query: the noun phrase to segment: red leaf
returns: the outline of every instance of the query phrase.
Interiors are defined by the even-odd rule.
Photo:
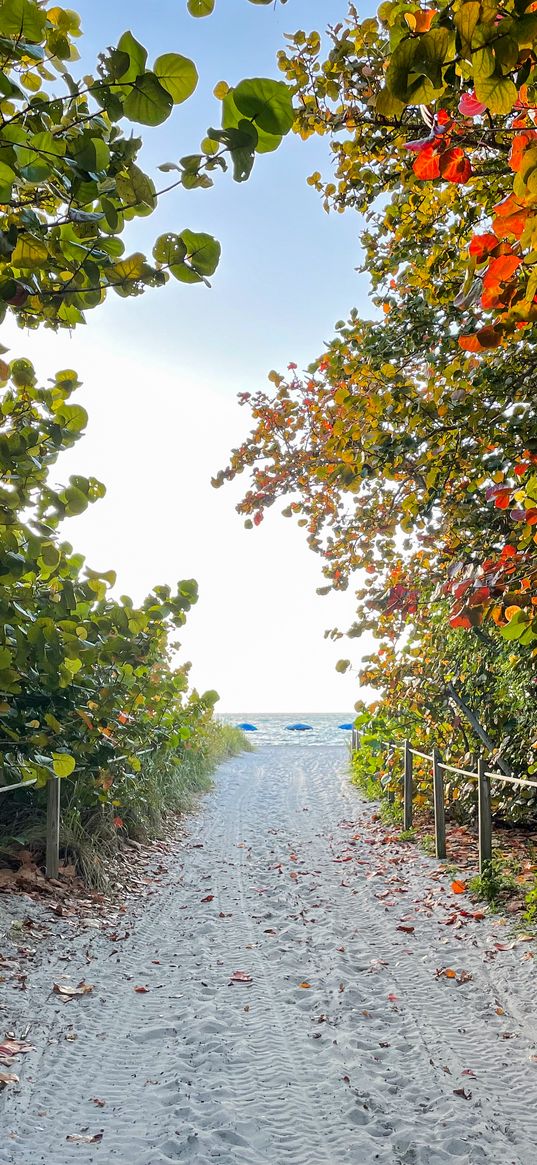
[[[489,587],[485,586],[476,589],[469,597],[467,601],[470,606],[479,606],[486,602],[490,597],[490,591]]]
[[[120,816],[116,816],[113,820],[113,824],[117,829],[122,828],[124,824],[123,820]]]
[[[472,174],[472,168],[469,160],[463,150],[459,147],[453,147],[441,155],[440,162],[440,168],[441,176],[449,182],[462,184],[467,182]]]
[[[480,116],[486,111],[487,107],[485,104],[477,100],[474,91],[463,94],[459,102],[458,109],[462,116],[473,118]]]
[[[201,899],[202,904],[203,903],[209,903],[213,901],[214,899],[214,894],[210,894]]]
[[[449,621],[451,626],[454,628],[461,628],[466,630],[470,629],[472,625],[471,622],[467,616],[460,615],[456,615],[451,617]]]
[[[413,933],[416,928],[412,925],[408,925],[400,924],[395,928],[399,931],[407,933]]]
[[[439,155],[437,151],[436,143],[432,143],[421,149],[413,164],[413,171],[420,180],[431,180],[440,176],[440,166]]]
[[[230,978],[230,984],[237,983],[249,984],[253,982],[252,976],[247,973],[243,971],[235,971]]]
[[[147,993],[149,992],[149,988],[145,986],[137,986],[133,988],[136,993]]]

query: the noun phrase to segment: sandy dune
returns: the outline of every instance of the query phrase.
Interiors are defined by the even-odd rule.
[[[372,811],[345,782],[345,749],[298,745],[265,748],[226,764],[155,896],[123,917],[127,940],[88,933],[71,944],[73,961],[62,961],[59,946],[36,969],[24,997],[18,992],[10,1026],[20,1032],[26,1017],[36,1049],[19,1068],[22,1083],[3,1092],[0,1165],[62,1165],[74,1161],[126,1165],[214,1165],[534,1165],[537,1153],[537,1028],[532,943],[515,941],[497,921],[469,917],[475,908],[464,895],[453,896],[449,877],[434,877],[436,865],[410,847],[385,841],[394,831],[372,821]],[[82,979],[96,985],[92,994],[65,1004],[49,992],[53,982],[77,983]],[[69,1135],[101,1135],[100,1143],[67,1142]],[[253,981],[229,983],[238,970]],[[436,973],[455,969],[457,979]]]

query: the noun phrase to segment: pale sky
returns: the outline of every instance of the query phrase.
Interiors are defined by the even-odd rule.
[[[60,482],[73,472],[94,474],[107,484],[107,497],[64,526],[64,533],[94,568],[118,570],[118,591],[140,600],[153,584],[195,576],[201,596],[182,633],[182,657],[192,659],[192,680],[200,689],[217,688],[221,697],[218,711],[349,711],[360,694],[355,673],[341,676],[333,669],[338,658],[350,656],[359,667],[360,645],[345,639],[334,645],[323,638],[325,628],[350,624],[354,606],[352,592],[322,599],[314,591],[322,582],[320,560],[308,550],[303,532],[273,508],[260,528],[248,533],[234,507],[248,479],[215,492],[209,481],[245,433],[249,415],[236,404],[236,393],[264,387],[269,369],[284,371],[291,360],[303,368],[332,336],[334,323],[354,306],[367,313],[367,282],[355,270],[360,261],[358,217],[325,215],[318,195],[306,185],[306,177],[316,168],[329,172],[323,144],[289,137],[277,153],[257,158],[252,178],[241,186],[218,174],[213,191],[175,192],[163,198],[155,215],[128,225],[127,250],[147,250],[163,230],[207,230],[222,242],[222,259],[211,289],[174,283],[131,300],[114,296],[87,316],[87,326],[72,333],[23,333],[9,322],[1,336],[11,355],[29,355],[43,380],[61,367],[74,367],[85,384],[78,397],[91,414],[87,435],[57,466],[53,476]],[[96,54],[128,28],[149,48],[149,59],[164,51],[177,51],[195,59],[201,78],[197,94],[157,130],[140,128],[146,144],[142,163],[153,176],[155,164],[195,152],[209,125],[217,123],[219,106],[211,92],[221,78],[232,84],[248,76],[277,76],[275,57],[285,31],[321,27],[342,17],[346,0],[293,0],[277,11],[238,0],[217,0],[217,14],[208,20],[193,20],[186,12],[186,0],[114,0],[78,0],[85,34],[80,43],[84,72],[92,68]]]

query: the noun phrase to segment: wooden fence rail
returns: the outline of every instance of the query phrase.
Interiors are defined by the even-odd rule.
[[[445,802],[444,783],[444,773],[454,773],[476,781],[477,790],[479,853],[479,869],[481,874],[485,873],[492,860],[492,831],[491,780],[518,786],[537,788],[537,781],[508,776],[501,772],[487,770],[485,758],[479,756],[476,771],[443,763],[438,749],[434,747],[432,753],[425,753],[413,748],[409,740],[403,742],[381,741],[381,745],[391,752],[401,750],[403,754],[403,825],[405,830],[412,828],[413,814],[413,762],[414,756],[431,764],[435,827],[435,846],[437,858],[442,859],[446,857]],[[361,744],[361,734],[354,727],[351,736],[351,752],[356,751]]]
[[[61,783],[59,778],[51,775],[47,782],[47,810],[46,833],[46,877],[51,878],[57,878],[59,869],[60,827],[60,789]],[[0,794],[19,788],[28,788],[36,785],[36,779],[29,779],[0,787]],[[127,754],[109,758],[108,764],[129,759]],[[152,748],[139,751],[136,755],[141,756],[153,752]],[[355,738],[353,734],[353,743]]]
[[[46,835],[46,877],[51,878],[57,878],[59,867],[60,808],[60,781],[57,776],[50,777],[47,783],[47,812]],[[27,788],[36,785],[36,778],[0,787],[0,795],[18,788]]]

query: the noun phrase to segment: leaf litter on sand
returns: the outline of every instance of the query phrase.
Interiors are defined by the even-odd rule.
[[[0,1045],[0,1063],[10,1066],[14,1057],[20,1054],[24,1054],[35,1050],[34,1046],[28,1043],[14,1039],[8,1038]]]
[[[72,986],[59,984],[55,983],[53,986],[53,992],[66,1000],[89,994],[94,990],[94,986],[89,984],[82,980],[76,987]]]
[[[82,1144],[93,1144],[100,1143],[103,1139],[103,1132],[92,1134],[71,1134],[66,1136],[66,1141],[71,1143]]]
[[[236,983],[245,984],[251,984],[253,981],[253,977],[248,973],[240,970],[232,973],[229,981],[229,985],[232,985]]]
[[[16,1084],[19,1083],[19,1076],[14,1073],[8,1073],[0,1072],[0,1088],[4,1088],[8,1084],[12,1083]]]

